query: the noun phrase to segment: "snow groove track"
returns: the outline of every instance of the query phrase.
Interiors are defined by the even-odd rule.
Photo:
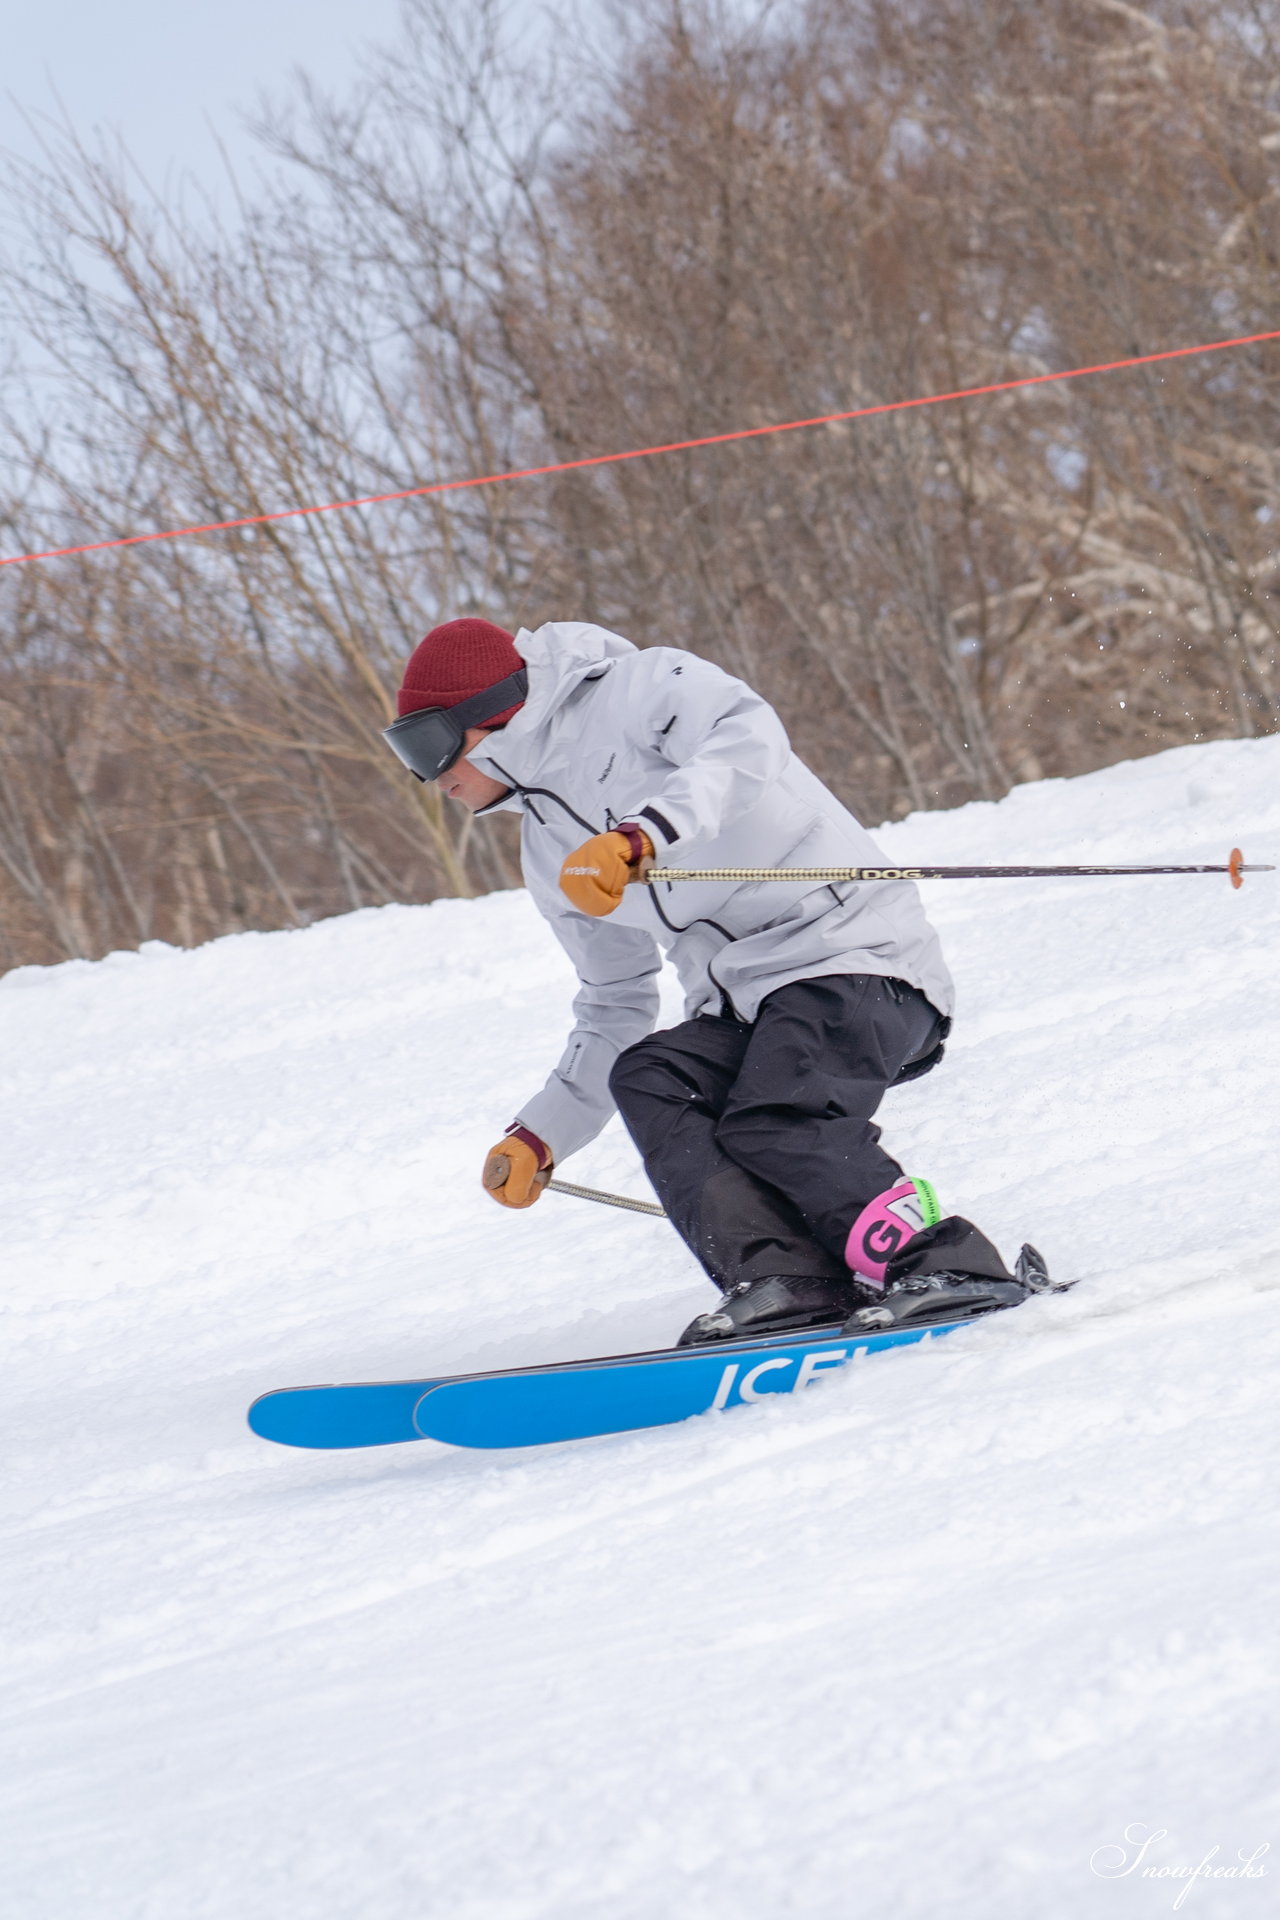
[[[293,1454],[254,1440],[243,1417],[255,1393],[293,1382],[500,1367],[659,1344],[702,1300],[701,1285],[665,1223],[552,1197],[513,1221],[477,1192],[478,1157],[558,1049],[571,982],[523,895],[358,914],[307,930],[15,973],[0,981],[0,1238],[6,1355],[0,1911],[29,1920],[365,1920],[776,1920],[1056,1920],[1169,1913],[1177,1886],[1090,1869],[1133,1826],[1166,1831],[1147,1861],[1228,1864],[1270,1841],[1267,1877],[1196,1884],[1179,1911],[1231,1920],[1273,1913],[1280,1862],[1275,1594],[1280,1567],[1280,1223],[1275,1206],[1280,886],[1260,875],[1239,895],[1212,878],[951,886],[930,891],[962,989],[961,1018],[944,1068],[886,1104],[887,1138],[1010,1248],[1027,1234],[1080,1286],[939,1342],[859,1361],[803,1395],[675,1428],[529,1453],[466,1455],[427,1443],[351,1456]],[[1199,861],[1238,841],[1259,862],[1280,851],[1280,740],[1198,747],[885,830],[886,858],[907,861]],[[613,1129],[565,1170],[574,1180],[643,1193],[627,1140]]]

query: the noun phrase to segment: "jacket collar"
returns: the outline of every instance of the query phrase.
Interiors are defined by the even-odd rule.
[[[583,622],[550,622],[532,632],[521,627],[514,642],[529,671],[529,690],[525,702],[512,720],[469,754],[470,763],[496,780],[516,782],[515,788],[477,813],[486,814],[503,810],[524,811],[519,788],[536,785],[547,764],[554,739],[556,720],[581,685],[609,673],[617,660],[637,651],[632,643],[602,627]]]

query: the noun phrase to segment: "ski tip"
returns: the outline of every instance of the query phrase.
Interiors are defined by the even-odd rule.
[[[326,1391],[317,1387],[298,1390],[275,1390],[260,1396],[247,1409],[247,1424],[256,1437],[282,1445],[308,1447],[325,1444],[313,1436],[306,1415],[307,1402],[302,1396]]]
[[[246,1412],[250,1429],[257,1437],[286,1446],[322,1450],[393,1444],[422,1438],[413,1421],[413,1407],[433,1382],[429,1379],[399,1382],[334,1384],[271,1391],[258,1397]]]

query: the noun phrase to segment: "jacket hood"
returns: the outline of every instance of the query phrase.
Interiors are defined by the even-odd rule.
[[[630,641],[600,626],[584,622],[550,622],[533,631],[521,628],[515,636],[515,646],[528,667],[529,689],[526,700],[513,719],[487,742],[478,745],[468,757],[474,766],[498,779],[513,775],[520,783],[531,782],[544,753],[547,727],[582,682],[608,672],[616,660],[639,651]],[[519,797],[514,792],[481,812],[521,808]]]

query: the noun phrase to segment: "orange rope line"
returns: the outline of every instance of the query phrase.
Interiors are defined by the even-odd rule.
[[[1243,337],[1160,351],[1092,366],[1021,377],[1006,381],[791,421],[470,478],[441,481],[407,489],[173,529],[0,558],[0,567],[242,528],[304,516],[561,473],[739,441],[1011,391],[1017,389],[1115,371],[1280,339],[1280,329]]]

